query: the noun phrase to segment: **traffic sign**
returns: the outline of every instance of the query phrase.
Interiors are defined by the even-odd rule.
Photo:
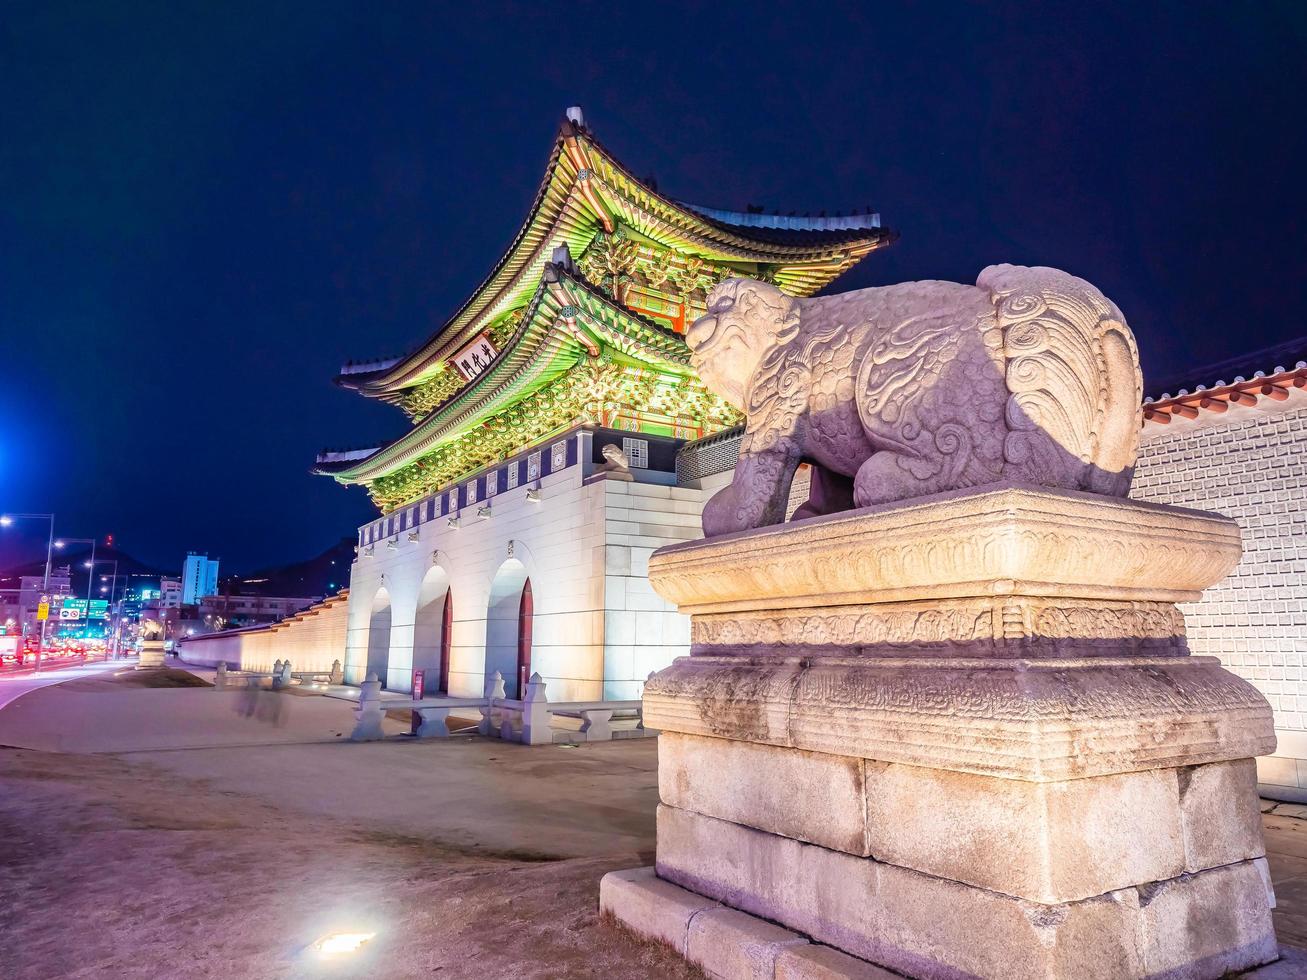
[[[37,621],[44,621],[48,620],[49,616],[50,605],[48,601],[43,601],[38,605],[37,616]]]

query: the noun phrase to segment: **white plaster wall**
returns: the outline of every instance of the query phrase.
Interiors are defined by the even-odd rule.
[[[216,634],[184,638],[178,645],[178,657],[186,663],[199,666],[215,667],[220,663],[226,663],[229,668],[239,668],[242,663],[242,652],[247,634],[220,633]]]
[[[603,543],[602,492],[581,484],[581,466],[572,466],[542,479],[538,503],[526,500],[526,485],[493,496],[490,519],[476,518],[477,505],[464,508],[459,528],[451,528],[444,517],[418,525],[416,542],[403,531],[392,551],[384,540],[376,544],[373,558],[359,557],[352,567],[346,680],[352,684],[362,681],[373,598],[384,584],[392,601],[391,643],[387,687],[407,691],[411,683],[415,624],[422,579],[435,560],[445,572],[453,595],[454,619],[451,644],[450,693],[457,696],[479,696],[484,693],[486,619],[492,584],[512,545],[512,558],[522,562],[532,583],[534,610],[532,668],[546,680],[551,700],[593,699],[601,696],[603,671]],[[514,678],[506,678],[511,695]]]
[[[1190,646],[1195,654],[1213,655],[1260,690],[1274,708],[1279,746],[1274,756],[1257,760],[1261,782],[1293,791],[1287,795],[1307,797],[1307,686],[1304,682],[1304,659],[1307,655],[1307,395],[1296,390],[1285,403],[1260,400],[1257,407],[1232,409],[1220,415],[1203,411],[1197,420],[1146,426],[1132,493],[1133,498],[1221,512],[1237,520],[1243,532],[1243,559],[1231,576],[1206,592],[1202,600],[1184,607]]]
[[[652,552],[663,545],[700,538],[703,503],[709,494],[703,490],[608,480],[594,486],[603,490],[605,531],[604,628],[605,648],[603,698],[621,700],[640,698],[647,676],[689,652],[689,619],[654,592],[648,581],[648,561]]]
[[[450,528],[445,517],[418,524],[416,542],[404,530],[392,550],[384,539],[375,544],[372,557],[358,557],[352,569],[346,667],[346,682],[358,683],[364,678],[373,601],[384,586],[392,603],[388,688],[407,691],[410,687],[415,643],[425,662],[439,636],[430,629],[416,637],[414,627],[424,575],[437,563],[453,594],[450,694],[479,697],[485,690],[487,611],[496,574],[509,557],[509,541],[531,580],[534,604],[532,669],[546,680],[551,701],[640,698],[647,676],[689,652],[689,621],[651,589],[647,576],[649,555],[663,545],[700,538],[703,502],[732,479],[732,471],[707,476],[694,488],[610,479],[584,483],[588,467],[574,465],[542,479],[540,502],[526,501],[526,484],[492,497],[490,520],[476,518],[477,505],[464,508],[459,529]],[[807,498],[807,469],[796,479],[790,510]],[[510,697],[515,691],[516,679],[504,673]]]
[[[290,660],[294,671],[329,671],[333,661],[344,659],[347,615],[346,601],[329,599],[299,618],[262,629],[189,637],[180,642],[180,656],[186,662],[198,665],[214,666],[224,661],[229,667],[254,672],[270,672],[275,659]]]

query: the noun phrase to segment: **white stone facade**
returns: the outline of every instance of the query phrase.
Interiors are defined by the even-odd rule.
[[[1243,530],[1243,559],[1232,575],[1206,592],[1202,601],[1184,607],[1190,646],[1194,654],[1217,656],[1227,668],[1250,681],[1269,700],[1275,712],[1278,747],[1274,756],[1258,759],[1259,782],[1267,795],[1307,800],[1307,687],[1304,683],[1304,660],[1307,656],[1307,393],[1296,388],[1284,402],[1263,399],[1251,407],[1233,406],[1223,413],[1201,412],[1194,420],[1175,418],[1168,425],[1146,424],[1132,494],[1134,498],[1214,511],[1234,518]]]
[[[530,581],[533,607],[530,669],[548,682],[551,700],[634,699],[641,695],[645,678],[688,649],[688,621],[650,589],[647,578],[648,555],[664,544],[699,537],[704,491],[674,486],[672,473],[635,469],[633,481],[606,479],[594,473],[592,432],[580,428],[536,450],[462,482],[456,499],[444,493],[364,526],[352,571],[345,659],[346,682],[359,684],[373,668],[391,689],[409,691],[414,669],[427,671],[424,692],[436,691],[445,593],[453,596],[448,691],[453,696],[482,696],[488,675],[500,670],[510,696],[516,696],[518,615],[524,581]]]

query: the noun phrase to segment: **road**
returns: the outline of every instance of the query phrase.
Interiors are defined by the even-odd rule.
[[[63,666],[35,673],[28,671],[18,673],[0,672],[0,710],[24,694],[47,686],[76,678],[95,674],[107,670],[127,666],[129,661],[118,660],[108,662],[100,661]]]

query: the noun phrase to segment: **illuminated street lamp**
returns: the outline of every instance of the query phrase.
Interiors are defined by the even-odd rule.
[[[54,526],[54,513],[18,513],[0,515],[0,526],[9,527],[18,519],[34,519],[49,520],[49,532],[47,546],[47,554],[44,573],[42,595],[48,606],[52,553],[54,542],[53,530]],[[48,619],[40,619],[41,626],[37,649],[34,671],[40,672],[47,626]]]
[[[119,563],[117,559],[101,559],[100,563],[111,563],[113,567],[111,583],[109,590],[108,620],[109,630],[112,637],[112,644],[106,644],[106,659],[109,659],[109,646],[112,646],[115,660],[118,652],[118,628],[120,624],[120,617],[115,617],[114,604]],[[104,582],[106,576],[101,575],[99,581]],[[106,591],[102,584],[100,590],[102,594]]]

